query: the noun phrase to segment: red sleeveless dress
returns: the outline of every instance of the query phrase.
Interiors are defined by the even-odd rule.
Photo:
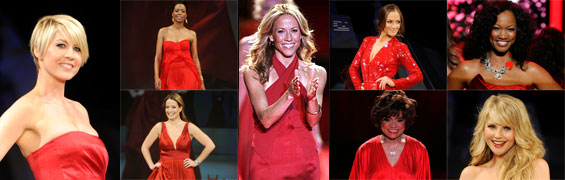
[[[184,40],[179,42],[167,41],[163,41],[163,56],[160,70],[161,74],[160,77],[162,90],[199,90],[201,82],[200,76],[197,68],[191,56],[190,47],[190,40]]]
[[[77,179],[97,179],[104,180],[108,164],[108,154],[104,144],[98,137],[81,131],[71,131],[57,137],[48,142],[28,156],[27,160],[36,180]]]
[[[491,90],[532,90],[536,89],[532,86],[523,84],[513,85],[498,85],[489,83],[485,81],[483,77],[479,74],[477,74],[469,83],[466,88],[467,89]]]
[[[269,129],[265,129],[255,118],[255,126],[251,145],[252,149],[250,160],[250,166],[249,179],[320,179],[320,169],[316,142],[310,127],[306,121],[306,89],[302,85],[301,90],[301,96],[293,102],[279,120],[272,125]],[[271,105],[279,99],[285,92],[294,76],[294,72],[298,67],[299,63],[297,57],[286,69],[282,64],[274,55],[273,57],[273,66],[279,76],[278,80],[265,91],[268,100],[268,104]]]
[[[188,129],[188,123],[186,123],[181,134],[178,138],[176,143],[173,143],[168,133],[164,122],[161,122],[162,127],[161,132],[159,143],[160,150],[160,160],[161,166],[154,169],[148,178],[149,180],[158,179],[195,179],[194,169],[193,167],[185,168],[183,163],[185,159],[190,157],[190,153],[191,141]],[[176,144],[176,148],[175,150],[174,144]]]

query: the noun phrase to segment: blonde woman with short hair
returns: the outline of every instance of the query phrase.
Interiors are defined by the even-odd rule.
[[[489,97],[484,104],[482,109],[479,114],[478,121],[474,130],[470,151],[472,159],[468,166],[461,173],[460,179],[549,179],[549,168],[547,162],[543,158],[545,151],[543,143],[536,135],[529,118],[527,110],[522,101],[509,95],[502,94]]]
[[[61,14],[42,17],[37,23],[31,37],[30,44],[30,50],[37,68],[37,80],[34,88],[15,102],[0,118],[0,159],[2,159],[14,143],[18,145],[23,155],[27,160],[36,179],[82,179],[86,177],[90,179],[105,179],[108,162],[108,154],[104,144],[98,137],[96,130],[91,126],[87,110],[78,102],[65,98],[65,83],[76,75],[81,67],[85,64],[89,56],[89,52],[85,30],[81,23],[70,16]]]

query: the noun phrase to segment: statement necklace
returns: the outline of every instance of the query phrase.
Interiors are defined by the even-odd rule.
[[[503,74],[504,75],[507,72],[512,69],[513,65],[512,61],[511,63],[512,58],[510,58],[510,60],[506,62],[505,66],[504,66],[500,69],[494,69],[490,67],[490,59],[488,56],[485,60],[485,65],[487,70],[492,72],[496,73],[494,76],[495,79],[501,79]]]

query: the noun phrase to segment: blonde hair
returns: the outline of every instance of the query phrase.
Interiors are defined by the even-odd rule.
[[[267,14],[263,18],[255,35],[257,37],[257,41],[252,46],[250,50],[250,55],[247,59],[246,66],[244,66],[256,71],[259,75],[259,79],[262,84],[268,81],[269,69],[272,65],[272,57],[275,51],[275,47],[269,45],[268,37],[273,34],[273,30],[274,22],[281,16],[287,14],[293,16],[298,22],[301,33],[301,40],[300,46],[297,50],[297,55],[300,60],[310,63],[313,55],[317,50],[315,46],[312,30],[309,27],[306,19],[296,6],[288,4],[277,4],[271,8]]]
[[[185,105],[182,96],[176,93],[172,93],[172,94],[167,95],[163,102],[163,107],[166,107],[166,101],[170,99],[176,101],[178,105],[181,110],[181,120],[182,120],[186,122],[190,122],[185,114]]]
[[[38,59],[40,57],[36,57],[34,50],[38,50],[41,56],[43,56],[49,44],[53,39],[57,32],[67,32],[73,42],[77,44],[81,51],[81,55],[83,60],[82,65],[84,65],[89,57],[89,53],[86,34],[84,28],[80,22],[72,17],[68,15],[62,14],[57,15],[50,15],[42,17],[37,23],[34,29],[29,43],[31,52],[34,59],[34,63],[39,71]]]
[[[255,20],[261,20],[262,16],[263,3],[265,3],[265,1],[270,1],[268,0],[254,0],[253,6],[253,10],[252,15]],[[294,0],[276,0],[278,1],[285,2],[280,4],[290,4],[295,5]]]
[[[533,128],[526,108],[522,101],[509,95],[500,94],[498,95],[493,95],[486,100],[478,116],[478,121],[474,130],[470,151],[472,158],[470,165],[477,166],[487,163],[493,158],[493,153],[487,145],[484,130],[487,122],[489,118],[496,123],[501,125],[508,126],[514,131],[515,139],[515,144],[504,154],[503,159],[500,179],[533,179],[535,176],[533,165],[534,161],[539,158],[543,158],[545,151],[543,143],[537,136]]]

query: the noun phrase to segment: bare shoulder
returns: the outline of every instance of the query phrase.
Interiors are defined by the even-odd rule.
[[[160,28],[158,33],[159,35],[163,35],[167,33],[169,29],[169,27],[164,27]]]
[[[72,103],[73,106],[79,110],[80,110],[81,113],[83,113],[87,114],[88,112],[87,110],[80,102],[69,99],[66,99],[71,103]]]
[[[251,46],[256,40],[255,36],[253,35],[249,35],[251,36],[246,36],[242,38],[239,42],[240,49],[243,46]]]
[[[312,74],[316,77],[322,78],[326,78],[327,74],[327,73],[324,67],[314,64],[316,63],[312,63],[301,61],[300,62],[300,66],[306,68],[306,72],[307,70],[308,74]]]
[[[462,171],[459,179],[461,180],[470,179],[475,179],[476,175],[479,173],[480,169],[479,167],[475,166],[467,166],[467,167],[462,170],[464,171]]]
[[[528,61],[526,61],[523,68],[526,73],[532,75],[534,75],[542,73],[547,73],[547,71],[545,69],[534,62]]]
[[[549,172],[549,168],[548,163],[543,159],[539,158],[535,160],[534,160],[533,164],[535,172]]]
[[[197,35],[195,31],[190,29],[185,29],[187,33],[191,36],[196,37],[196,35]]]
[[[476,75],[480,69],[481,63],[479,59],[475,59],[471,60],[465,61],[461,63],[450,73],[458,76],[470,77]]]
[[[249,66],[248,65],[244,65],[243,67],[242,65],[241,71],[243,72],[244,78],[244,79],[248,79],[250,78],[255,79],[259,79],[259,77],[258,73]]]
[[[2,120],[24,121],[35,114],[41,108],[40,99],[32,95],[28,94],[26,94],[14,102],[1,116]]]

